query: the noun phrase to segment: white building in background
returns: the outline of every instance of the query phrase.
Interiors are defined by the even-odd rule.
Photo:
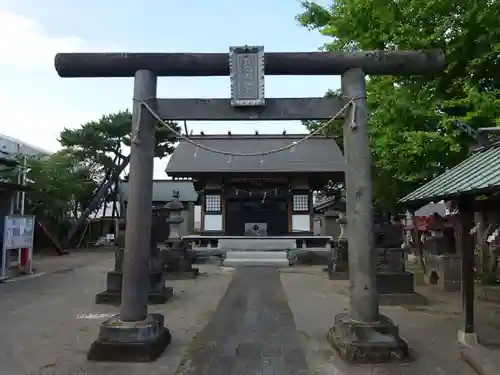
[[[36,156],[49,156],[54,153],[34,145],[32,145],[18,139],[2,134],[0,134],[0,157],[12,159],[17,155],[22,155],[27,157]],[[18,209],[23,213],[24,209],[25,193],[19,191],[11,198],[10,205],[10,211],[11,213]],[[24,185],[28,182],[26,176],[26,168],[19,168],[18,171],[19,171],[17,183],[21,185]],[[2,177],[0,174],[0,182],[2,181]],[[3,212],[3,216],[9,212]]]
[[[54,153],[53,152],[43,149],[37,146],[33,145],[12,137],[0,133],[0,153],[7,155],[12,155],[19,154],[29,156],[48,156]]]

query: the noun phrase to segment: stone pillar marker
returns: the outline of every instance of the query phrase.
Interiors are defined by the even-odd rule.
[[[334,241],[334,245],[332,248],[331,263],[328,268],[328,275],[330,280],[345,280],[349,278],[348,255],[348,247],[347,228],[348,224],[346,214],[342,210],[346,210],[344,206],[340,211],[336,221],[339,223],[340,229],[339,237]]]
[[[328,332],[328,340],[348,362],[366,362],[370,363],[383,362],[406,357],[408,353],[408,345],[399,336],[398,327],[388,318],[379,313],[378,296],[376,285],[376,258],[374,242],[372,203],[371,160],[371,154],[369,145],[365,80],[365,73],[360,68],[352,68],[342,73],[342,91],[346,100],[353,100],[355,104],[348,109],[343,132],[344,136],[344,150],[346,161],[346,194],[349,250],[350,308],[349,313],[341,313],[336,316],[334,325]]]
[[[171,341],[170,331],[164,327],[163,315],[157,314],[148,314],[149,269],[150,255],[150,241],[152,218],[152,193],[155,138],[155,120],[148,111],[142,108],[141,101],[147,102],[151,107],[156,108],[157,75],[148,70],[139,70],[135,72],[134,91],[133,116],[132,120],[129,189],[129,200],[126,216],[127,228],[125,236],[125,249],[122,267],[123,273],[122,296],[120,314],[102,323],[97,340],[92,344],[88,354],[88,360],[135,362],[152,361],[162,353]]]
[[[339,214],[337,221],[339,224],[340,228],[340,232],[338,238],[338,240],[347,240],[347,224],[348,224],[346,215],[344,212],[340,211]]]

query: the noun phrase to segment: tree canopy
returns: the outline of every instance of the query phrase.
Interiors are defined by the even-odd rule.
[[[63,150],[48,157],[32,157],[27,160],[28,178],[33,181],[28,192],[28,197],[29,203],[28,212],[55,222],[76,214],[79,208],[88,204],[89,197],[95,188],[96,183],[92,178],[90,170],[85,166],[72,154]]]
[[[110,178],[112,173],[117,178],[122,174],[129,161],[128,147],[131,141],[132,115],[128,110],[102,116],[99,120],[86,123],[75,129],[64,129],[60,134],[61,150],[49,156],[27,157],[27,176],[32,182],[27,197],[26,213],[35,214],[56,236],[65,235],[68,228],[68,222],[84,222],[89,214],[99,209],[99,202],[90,203],[105,181],[113,182]],[[168,127],[157,122],[155,135],[156,143],[155,156],[160,158],[172,152],[177,138]],[[6,169],[2,172],[2,178],[15,183],[19,169],[14,170]],[[181,131],[177,123],[167,123],[176,131]],[[101,200],[112,192],[107,189],[101,193]],[[26,157],[19,155],[17,160],[21,161]]]
[[[90,213],[98,208],[98,203],[105,197],[114,181],[120,176],[128,165],[130,158],[124,149],[131,146],[132,114],[128,111],[123,111],[103,116],[97,121],[93,121],[83,124],[80,128],[72,129],[65,129],[61,132],[59,141],[64,148],[96,170],[100,171],[102,184],[95,193],[95,197],[85,209],[68,233],[67,240],[68,242],[81,224],[85,222]],[[180,132],[180,126],[174,122],[163,123],[155,122],[155,157],[161,158],[173,152],[176,136],[170,129]]]
[[[458,2],[451,0],[335,0],[328,8],[307,0],[302,3],[303,12],[296,17],[301,25],[333,39],[321,49],[335,51],[415,49],[442,48],[448,65],[443,73],[434,77],[414,77],[372,76],[367,79],[367,99],[371,111],[369,122],[373,160],[374,204],[381,210],[395,210],[397,200],[465,158],[470,151],[470,139],[456,125],[457,121],[466,123],[473,128],[498,126],[500,122],[500,29],[495,26],[500,18],[500,2],[488,0],[471,0],[467,2]],[[335,123],[330,131],[339,135],[342,125]],[[304,124],[311,130],[320,125],[316,122]]]
[[[60,144],[74,154],[94,165],[99,165],[107,169],[111,167],[120,160],[124,160],[128,156],[124,149],[130,147],[131,141],[132,114],[128,111],[121,111],[119,112],[102,116],[99,120],[87,122],[80,127],[75,129],[66,128],[61,132],[59,140]],[[166,126],[161,123],[157,122],[155,136],[156,142],[155,157],[161,158],[173,152],[176,137]],[[177,131],[181,131],[179,125],[174,122],[168,122],[168,125]],[[115,158],[119,159],[113,162]]]

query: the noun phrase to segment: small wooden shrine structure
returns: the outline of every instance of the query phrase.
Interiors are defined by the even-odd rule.
[[[253,235],[268,236],[313,235],[313,191],[321,189],[331,180],[343,180],[345,165],[343,154],[333,138],[319,136],[311,137],[299,143],[306,135],[253,135],[213,135],[191,136],[192,144],[182,139],[168,162],[166,173],[173,178],[192,178],[196,190],[200,192],[201,204],[201,231],[202,235],[235,236]],[[255,152],[279,149],[295,142],[298,144],[288,150],[264,156],[238,157],[228,156],[214,153],[197,146],[195,144],[230,152]]]

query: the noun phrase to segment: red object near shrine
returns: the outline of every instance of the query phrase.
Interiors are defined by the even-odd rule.
[[[25,248],[21,249],[21,258],[20,263],[21,261],[21,267],[26,268],[30,267],[29,266],[30,258],[30,249],[28,248]]]

